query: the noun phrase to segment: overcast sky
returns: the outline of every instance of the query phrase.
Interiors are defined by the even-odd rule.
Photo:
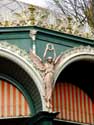
[[[47,6],[46,2],[48,1],[46,0],[17,0],[19,1],[27,3],[32,4],[43,7],[46,7]]]

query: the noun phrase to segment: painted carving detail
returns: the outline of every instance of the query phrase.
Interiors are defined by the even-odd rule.
[[[54,72],[55,66],[57,63],[59,59],[60,58],[56,58],[56,55],[55,50],[53,44],[47,44],[43,57],[43,62],[40,58],[40,57],[33,53],[32,50],[30,52],[31,60],[34,64],[35,68],[36,68],[41,72],[43,76],[43,80],[45,92],[44,99],[45,97],[46,106],[49,110],[52,106],[51,105],[51,97],[52,91],[53,85],[52,87],[54,80],[53,82],[54,78]],[[51,56],[47,56],[48,51],[49,52],[53,52],[53,57]]]
[[[33,53],[31,49],[30,54],[31,61],[33,62],[33,63],[35,67],[36,68],[40,71],[43,77],[43,81],[45,90],[45,94],[44,96],[46,103],[47,108],[50,109],[51,107],[51,97],[52,93],[53,85],[55,78],[55,72],[60,63],[62,63],[62,60],[67,60],[67,58],[74,55],[74,57],[77,53],[79,55],[80,53],[83,54],[93,53],[94,55],[94,48],[93,48],[89,46],[83,46],[75,47],[71,49],[69,49],[66,51],[62,53],[56,58],[56,55],[55,50],[53,44],[47,44],[46,48],[44,53],[43,60],[40,59],[40,57]],[[54,57],[50,56],[47,57],[47,53],[50,51],[53,52]]]
[[[74,58],[77,54],[78,55],[82,54],[80,55],[85,54],[94,54],[94,48],[90,46],[81,46],[77,47],[71,48],[61,53],[59,57],[62,57],[58,59],[60,60],[59,61],[58,64],[62,62],[63,61],[67,60],[69,58],[74,56]]]
[[[20,56],[25,59],[29,62],[31,63],[30,57],[28,56],[30,56],[25,50],[21,49],[17,46],[13,44],[11,44],[6,41],[0,41],[0,50],[3,49],[11,52],[19,56]]]
[[[35,52],[36,54],[36,42],[35,44],[36,38],[37,30],[33,30],[35,29],[31,30],[30,31],[30,37],[32,38],[33,42],[32,49],[34,54]]]
[[[57,77],[56,78],[56,74],[59,68],[60,71],[61,66],[66,63],[69,59],[78,55],[86,55],[84,54],[89,55],[89,54],[94,55],[94,48],[89,46],[82,46],[76,47],[69,49],[62,53],[57,57],[56,58],[56,54],[55,49],[53,44],[47,44],[45,51],[44,50],[43,60],[38,56],[31,50],[29,55],[25,50],[24,50],[17,47],[16,45],[10,44],[8,42],[4,41],[0,41],[0,50],[9,51],[14,54],[19,56],[26,60],[31,64],[31,62],[38,71],[39,71],[42,76],[43,81],[44,85],[45,93],[44,98],[46,103],[46,107],[49,109],[51,109],[52,105],[51,104],[51,98],[53,86],[53,84]],[[48,56],[49,54],[47,53],[53,53],[49,56]]]

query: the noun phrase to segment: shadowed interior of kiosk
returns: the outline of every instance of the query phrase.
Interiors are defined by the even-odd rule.
[[[58,80],[59,81],[70,83],[74,84],[75,85],[84,90],[92,100],[94,99],[94,95],[93,95],[94,93],[93,94],[94,87],[94,73],[93,75],[94,69],[94,61],[86,60],[79,60],[81,61],[77,61],[72,63],[68,66],[66,67],[64,71],[63,70]]]
[[[52,109],[56,111],[59,111],[60,113],[57,118],[57,120],[55,120],[54,124],[58,125],[76,124],[94,124],[94,73],[93,75],[94,67],[94,61],[88,60],[81,60],[73,62],[66,67],[61,73],[58,79],[54,89],[53,94],[52,101],[53,107]],[[58,102],[56,101],[54,100],[58,100]]]

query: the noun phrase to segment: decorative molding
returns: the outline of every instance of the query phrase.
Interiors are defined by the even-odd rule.
[[[59,62],[58,63],[58,64],[55,69],[54,80],[54,86],[55,84],[55,83],[58,77],[64,68],[72,62],[77,60],[86,59],[92,59],[90,60],[94,59],[94,48],[90,46],[78,46],[80,47],[75,47],[67,50],[60,54],[60,58],[61,57]]]
[[[46,44],[46,46],[43,56],[43,61],[38,55],[34,54],[32,50],[30,52],[31,60],[33,63],[36,69],[38,69],[40,73],[42,76],[42,78],[44,85],[45,94],[43,96],[45,100],[47,109],[49,110],[47,111],[51,111],[52,107],[51,103],[52,89],[54,87],[52,87],[54,79],[54,74],[55,60],[55,56],[56,56],[55,52],[54,45],[49,43],[50,44]],[[51,56],[47,56],[48,51],[49,52],[53,52],[54,57]]]
[[[0,50],[5,49],[3,50],[9,51],[17,56],[21,56],[19,57],[23,59],[26,61],[31,65],[34,67],[35,67],[33,62],[31,60],[30,54],[28,53],[24,50],[13,44],[11,44],[6,41],[0,41]],[[40,74],[41,77],[42,75],[36,67],[36,71]]]
[[[34,42],[36,39],[37,30],[33,29],[34,30],[30,30],[30,36]]]
[[[41,98],[42,102],[43,110],[47,110],[46,104],[45,102],[45,98],[44,100],[43,96],[45,93],[43,81],[41,74],[37,68],[36,69],[32,60],[31,62],[31,58],[30,54],[28,54],[25,50],[21,49],[15,45],[11,44],[6,41],[0,41],[0,56],[10,59],[14,61],[25,70],[34,81],[40,93]],[[79,60],[82,59],[93,59],[94,61],[94,48],[90,46],[78,46],[80,47],[75,47],[67,50],[60,54],[60,56],[58,56],[56,61],[55,64],[56,65],[54,73],[54,81],[53,85],[55,85],[55,83],[58,77],[64,68],[70,64],[72,62],[79,59]]]
[[[34,82],[36,87],[37,87],[38,90],[40,95],[39,95],[41,99],[42,107],[41,111],[42,110],[46,110],[45,102],[43,96],[44,95],[43,82],[42,78],[38,70],[36,70],[34,66],[32,60],[31,62],[30,56],[25,50],[21,49],[15,45],[11,44],[6,41],[0,41],[0,57],[3,57],[8,59],[14,62],[20,66],[20,67],[24,69],[24,70]]]
[[[32,63],[30,59],[30,56],[25,50],[21,49],[17,46],[13,44],[11,44],[6,41],[0,41],[0,49],[2,49],[3,48],[16,54],[27,60],[29,63]]]
[[[32,48],[34,55],[36,52],[36,43],[35,45],[36,38],[37,30],[33,29],[34,30],[30,30],[30,37],[31,37],[33,41],[33,45]]]
[[[69,49],[65,51],[62,53],[61,54],[62,58],[64,59],[77,54],[77,55],[80,54],[89,54],[87,53],[91,54],[89,53],[94,54],[94,48],[90,46],[78,46],[80,47],[75,47],[71,49]]]

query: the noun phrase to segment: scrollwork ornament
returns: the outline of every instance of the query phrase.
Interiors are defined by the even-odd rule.
[[[2,48],[11,52],[17,55],[22,57],[31,63],[31,61],[29,55],[25,50],[21,49],[17,46],[13,44],[11,44],[6,41],[0,41],[0,49],[2,49]]]

